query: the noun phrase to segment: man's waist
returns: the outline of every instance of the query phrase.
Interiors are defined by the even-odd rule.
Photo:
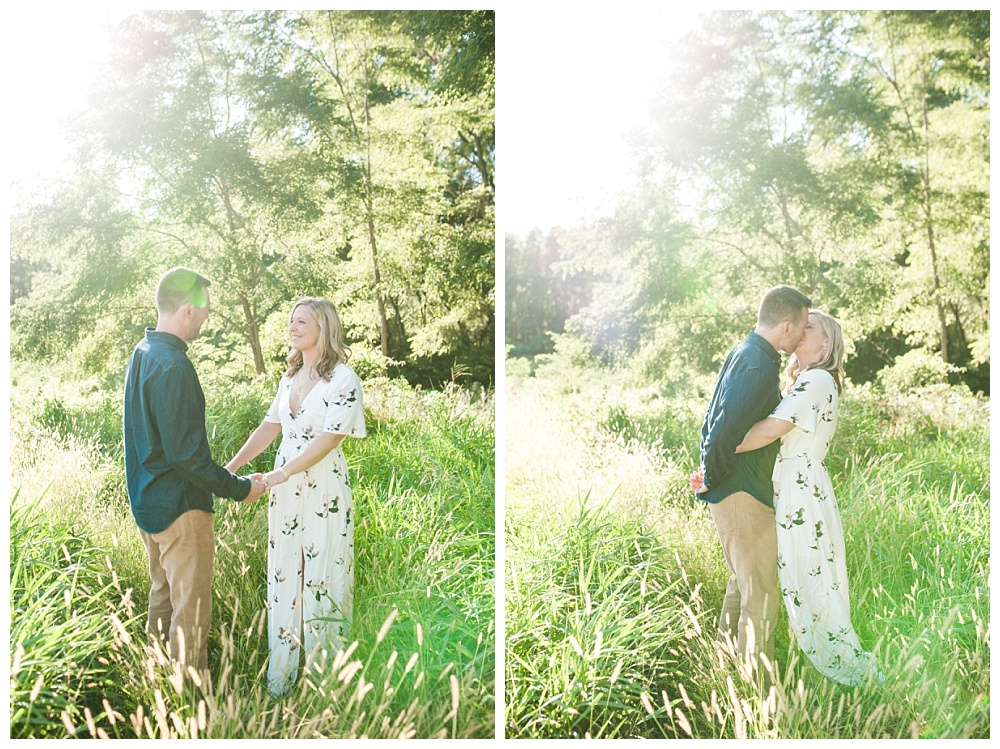
[[[738,466],[722,478],[711,482],[708,491],[698,497],[709,502],[719,502],[735,492],[744,491],[750,494],[769,507],[773,507],[773,491],[772,474],[774,461],[772,460],[756,464],[745,464]]]

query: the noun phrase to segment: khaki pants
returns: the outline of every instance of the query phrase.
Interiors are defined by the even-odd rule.
[[[147,622],[147,634],[162,640],[170,657],[184,665],[193,665],[200,673],[207,674],[207,642],[212,609],[211,590],[215,546],[212,514],[203,510],[190,510],[179,517],[161,533],[150,534],[138,529],[148,554],[151,583]]]
[[[737,652],[752,670],[757,666],[757,655],[764,654],[773,663],[775,628],[779,605],[777,566],[777,546],[774,511],[746,492],[737,492],[718,503],[709,505],[731,574],[728,584],[719,622],[720,634],[731,636],[737,647]]]

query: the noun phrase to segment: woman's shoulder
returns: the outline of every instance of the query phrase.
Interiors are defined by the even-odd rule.
[[[789,392],[803,392],[808,389],[830,389],[837,390],[836,383],[833,374],[823,368],[808,369],[800,374],[790,388]]]
[[[339,385],[350,384],[360,386],[360,379],[353,369],[343,362],[339,362],[333,369],[330,375],[329,385]]]
[[[812,381],[820,380],[825,381],[834,382],[834,378],[832,373],[825,369],[819,368],[816,368],[807,370],[801,374],[799,380],[807,378]]]

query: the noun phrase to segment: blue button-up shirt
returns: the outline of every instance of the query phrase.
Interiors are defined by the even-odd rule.
[[[147,328],[144,339],[137,344],[129,361],[126,373],[123,411],[126,483],[132,512],[138,527],[149,533],[158,533],[169,527],[180,515],[193,508],[212,512],[213,495],[239,500],[246,499],[251,489],[250,479],[235,476],[213,461],[206,434],[204,394],[193,366],[186,354],[187,344],[175,335]]]
[[[773,507],[772,471],[780,445],[778,440],[757,450],[736,454],[735,450],[755,423],[768,417],[780,401],[779,379],[780,355],[767,340],[752,330],[746,339],[729,353],[719,373],[715,390],[702,429],[701,453],[707,491],[696,496],[710,503],[716,503],[739,491],[747,492],[769,507]]]

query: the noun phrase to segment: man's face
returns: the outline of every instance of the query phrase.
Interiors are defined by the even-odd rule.
[[[190,316],[188,319],[188,334],[185,338],[186,342],[194,340],[199,336],[201,328],[208,319],[210,309],[209,290],[204,288],[205,304],[202,308],[194,305],[190,305]]]
[[[808,309],[803,308],[800,318],[798,322],[790,326],[786,335],[781,344],[780,349],[786,353],[793,353],[798,346],[802,339],[809,319]]]

